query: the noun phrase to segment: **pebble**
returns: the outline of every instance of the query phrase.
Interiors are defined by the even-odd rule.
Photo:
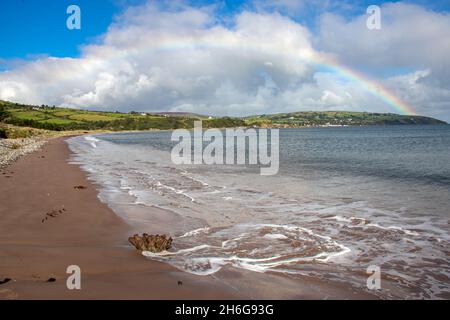
[[[22,156],[33,152],[41,148],[47,141],[47,139],[38,137],[36,138],[10,139],[0,139],[0,168],[4,168]],[[17,149],[16,146],[21,146]]]

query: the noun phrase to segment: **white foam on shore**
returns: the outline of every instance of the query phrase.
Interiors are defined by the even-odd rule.
[[[158,253],[154,253],[149,251],[144,251],[143,250],[142,255],[149,257],[157,257],[172,256],[176,255],[189,253],[209,248],[212,246],[204,244],[206,245],[201,245],[194,247],[186,249],[182,249],[177,251],[163,251]]]
[[[392,273],[418,274],[423,286],[443,283],[439,275],[446,273],[442,261],[448,261],[447,249],[450,241],[447,215],[442,220],[430,215],[410,214],[411,207],[396,207],[391,203],[387,204],[353,198],[337,198],[330,194],[309,194],[303,190],[297,180],[280,176],[260,179],[243,171],[230,172],[219,168],[185,166],[185,170],[170,165],[170,157],[161,157],[162,151],[136,145],[110,141],[101,135],[97,138],[82,136],[70,139],[70,147],[77,155],[72,157],[103,187],[99,196],[103,201],[114,204],[124,199],[130,202],[129,207],[143,205],[172,211],[179,215],[181,227],[173,233],[183,235],[175,237],[174,246],[171,250],[157,254],[145,252],[145,257],[171,264],[180,270],[199,275],[212,274],[227,266],[258,272],[278,272],[293,275],[312,275],[323,270],[327,270],[327,275],[335,275],[350,281],[352,268],[365,268],[365,263],[379,264],[392,263]],[[124,217],[133,221],[133,210],[127,211],[127,202]],[[425,264],[428,268],[415,268]],[[150,223],[152,213],[149,208]]]
[[[200,233],[205,233],[209,232],[210,228],[208,227],[202,227],[204,228],[200,228],[193,230],[192,230],[176,238],[182,238],[196,235]]]
[[[385,227],[375,223],[371,223],[366,225],[368,227],[373,227],[385,230],[392,230],[399,231],[411,236],[419,236],[421,235],[417,232],[408,230],[401,227],[395,226],[391,226]]]
[[[191,175],[185,170],[183,170],[182,172],[181,170],[181,175],[182,175],[192,180],[193,181],[197,182],[204,186],[209,186],[209,184],[204,181],[197,178],[195,178]]]
[[[288,237],[282,234],[267,234],[263,236],[265,237],[263,238],[272,239],[288,239]]]
[[[92,136],[84,136],[84,139],[89,142],[89,143],[92,147],[93,148],[97,148],[97,143],[101,141],[100,140]]]
[[[349,224],[346,226],[350,228],[357,227],[361,227],[366,228],[371,227],[380,229],[385,230],[392,230],[401,232],[407,235],[414,236],[419,236],[421,235],[417,232],[413,231],[397,226],[383,226],[377,223],[367,223],[370,222],[363,218],[353,217],[353,216],[349,218],[338,215],[326,218],[327,219],[331,219],[335,220],[339,222],[343,222]]]
[[[195,202],[195,198],[186,193],[185,190],[179,190],[175,188],[164,184],[159,181],[157,181],[156,184],[159,187],[161,187],[169,190],[174,192],[174,193],[182,195],[190,199],[192,201],[190,202]]]
[[[257,272],[264,272],[273,270],[279,267],[288,268],[289,265],[310,261],[326,263],[337,257],[352,251],[345,246],[336,242],[329,237],[316,234],[310,230],[299,226],[270,224],[243,224],[217,230],[213,230],[208,227],[198,228],[185,233],[176,239],[186,239],[187,243],[213,242],[217,238],[222,239],[221,244],[213,245],[197,245],[175,251],[167,251],[160,253],[143,252],[143,255],[149,258],[169,263],[181,270],[198,275],[209,275],[218,271],[226,265]],[[179,246],[183,244],[182,240],[178,242]],[[317,252],[318,248],[325,251]]]

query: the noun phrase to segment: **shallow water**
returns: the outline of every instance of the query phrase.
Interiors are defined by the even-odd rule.
[[[170,132],[123,133],[77,137],[69,140],[70,147],[75,152],[74,161],[81,164],[101,186],[100,198],[132,224],[145,226],[156,219],[151,208],[158,207],[172,213],[175,217],[171,232],[175,239],[171,251],[160,254],[145,253],[149,258],[167,262],[184,271],[203,275],[215,273],[225,266],[261,272],[274,272],[290,277],[309,276],[352,285],[357,290],[367,290],[364,275],[368,266],[377,264],[381,269],[383,281],[390,281],[394,286],[376,293],[381,297],[420,298],[441,298],[450,296],[449,222],[450,182],[450,126],[388,126],[378,127],[287,129],[280,130],[280,172],[274,176],[260,176],[258,166],[191,165],[177,166],[170,161]]]

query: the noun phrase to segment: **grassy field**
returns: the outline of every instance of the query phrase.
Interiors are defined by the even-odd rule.
[[[132,130],[167,129],[188,128],[192,128],[195,120],[203,120],[203,127],[232,127],[246,125],[243,119],[227,117],[210,119],[204,116],[189,114],[174,115],[166,114],[153,114],[106,112],[102,112],[72,109],[44,106],[34,106],[17,104],[9,102],[0,101],[0,121],[17,126],[24,126],[43,129],[59,131],[68,130],[109,130],[113,131]]]

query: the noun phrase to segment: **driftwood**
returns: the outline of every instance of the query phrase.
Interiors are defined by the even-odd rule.
[[[155,253],[163,251],[170,249],[172,242],[172,238],[165,235],[149,235],[145,233],[140,236],[136,234],[128,239],[131,244],[138,250],[143,251],[149,251]]]

